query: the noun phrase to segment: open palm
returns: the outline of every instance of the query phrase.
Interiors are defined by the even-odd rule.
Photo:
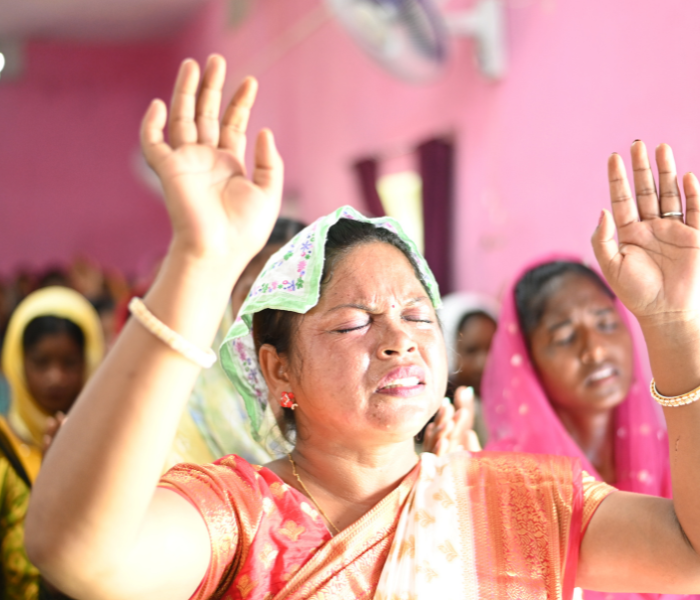
[[[202,82],[199,87],[199,67],[194,60],[183,61],[174,88],[169,120],[164,102],[157,100],[152,103],[143,120],[141,138],[144,155],[161,180],[172,225],[174,243],[195,257],[213,257],[225,261],[235,257],[246,260],[252,258],[265,243],[279,211],[283,179],[283,167],[271,133],[264,129],[258,136],[255,152],[255,167],[251,178],[247,178],[244,160],[246,144],[246,128],[258,85],[251,77],[245,80],[234,95],[220,124],[219,114],[226,67],[223,57],[213,55],[207,62]],[[169,143],[163,137],[168,119]]]
[[[642,142],[635,142],[632,147],[632,159],[636,197],[632,193],[621,157],[615,154],[610,158],[608,168],[612,213],[604,212],[592,240],[596,257],[610,285],[626,306],[640,320],[663,322],[696,318],[700,310],[700,187],[695,175],[687,174],[683,181],[686,203],[685,222],[673,155],[670,146],[662,145],[657,148],[656,157],[659,173],[659,193],[649,162],[645,146]],[[618,237],[615,241],[615,229]]]

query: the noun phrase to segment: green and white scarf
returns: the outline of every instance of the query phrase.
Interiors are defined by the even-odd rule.
[[[272,256],[255,282],[234,323],[228,332],[220,348],[220,356],[224,369],[236,388],[243,397],[251,421],[252,431],[256,436],[259,431],[268,401],[268,389],[260,370],[251,331],[253,314],[266,309],[276,309],[305,314],[318,303],[321,291],[321,282],[325,259],[325,247],[328,230],[341,219],[349,219],[369,223],[393,232],[407,244],[425,284],[434,307],[438,309],[441,304],[438,286],[430,269],[414,243],[404,232],[398,222],[389,217],[367,218],[349,206],[344,206],[309,225]]]

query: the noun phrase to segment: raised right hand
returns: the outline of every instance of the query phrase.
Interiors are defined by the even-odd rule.
[[[165,105],[161,100],[154,100],[146,112],[141,129],[141,143],[146,160],[158,175],[162,183],[167,207],[173,228],[173,247],[189,258],[215,260],[223,264],[238,263],[246,264],[265,244],[279,211],[283,182],[283,165],[270,130],[262,130],[258,136],[255,151],[255,166],[250,180],[246,175],[244,159],[246,143],[246,128],[257,90],[257,82],[251,78],[245,79],[234,95],[219,124],[219,114],[226,67],[224,57],[213,55],[208,59],[199,91],[199,65],[189,58],[182,63],[174,88],[169,119]],[[168,120],[169,144],[164,139],[165,121]]]

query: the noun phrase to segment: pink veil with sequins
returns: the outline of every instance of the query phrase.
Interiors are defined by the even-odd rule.
[[[599,479],[599,475],[567,432],[552,409],[529,358],[525,340],[520,330],[514,297],[515,285],[525,273],[534,267],[556,260],[580,262],[577,258],[558,255],[535,261],[520,272],[509,288],[503,302],[498,328],[493,341],[482,384],[482,401],[490,439],[486,449],[562,455],[579,457],[584,470]],[[615,410],[616,437],[615,454],[618,489],[659,496],[670,497],[671,493],[667,433],[661,412],[648,392],[648,382],[643,380],[639,358],[635,355],[633,383],[628,396]],[[618,300],[617,307],[625,323],[629,325],[630,315]]]

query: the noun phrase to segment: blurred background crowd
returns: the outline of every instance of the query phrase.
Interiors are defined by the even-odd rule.
[[[681,0],[591,0],[585,4],[550,0],[442,0],[405,2],[428,12],[423,20],[381,22],[369,13],[353,24],[338,0],[69,0],[0,0],[0,343],[3,359],[0,375],[0,448],[7,458],[0,491],[0,526],[20,530],[29,490],[47,443],[104,349],[107,353],[127,318],[130,297],[143,295],[156,273],[171,234],[159,184],[138,153],[139,120],[152,97],[167,97],[177,65],[187,55],[201,60],[215,50],[228,58],[231,87],[248,73],[260,79],[260,95],[249,129],[272,128],[287,166],[281,225],[234,290],[223,332],[266,259],[306,223],[346,203],[371,216],[394,215],[424,252],[446,300],[442,318],[451,360],[451,387],[472,386],[477,402],[475,428],[481,442],[500,449],[579,454],[590,472],[625,489],[668,496],[664,426],[644,387],[649,375],[642,341],[598,275],[582,266],[592,258],[588,240],[607,198],[605,160],[612,151],[623,152],[635,138],[671,143],[681,157],[679,172],[700,164],[700,122],[693,70],[700,57],[695,25],[700,6]],[[232,451],[262,463],[281,445],[259,449],[246,430],[245,413],[222,373],[215,369],[197,384],[174,446],[173,460],[212,460]],[[64,408],[48,409],[24,364],[45,337],[66,335],[78,346],[80,381]],[[573,322],[569,336],[556,341],[561,362],[537,362],[536,333],[552,299],[605,308],[614,317]],[[0,577],[1,598],[31,598],[39,595],[38,574],[23,563]],[[20,564],[22,536],[1,547],[3,566]],[[587,421],[580,409],[595,398],[579,390],[586,386],[605,396]],[[397,35],[399,52],[382,55],[375,44]],[[32,335],[32,320],[54,315],[78,326],[44,322]],[[562,376],[575,361],[586,365],[580,381]],[[36,414],[52,417],[48,429],[36,426]],[[512,368],[529,364],[527,377],[515,378]],[[55,293],[56,287],[74,290],[83,300]],[[7,325],[20,306],[16,332]],[[8,371],[19,364],[19,385]],[[22,397],[30,398],[22,409],[12,410]],[[508,333],[527,322],[520,336]],[[367,0],[368,7],[393,3]]]
[[[127,278],[124,274],[114,269],[104,269],[94,262],[85,258],[77,258],[69,264],[53,266],[45,269],[18,269],[14,274],[0,279],[0,353],[2,348],[9,319],[17,306],[34,291],[55,286],[60,286],[72,289],[86,298],[94,308],[99,317],[102,334],[108,348],[126,319],[128,300],[135,294],[134,289],[142,291],[147,288],[147,282]],[[0,414],[7,414],[9,404],[10,394],[6,379],[0,374]]]

